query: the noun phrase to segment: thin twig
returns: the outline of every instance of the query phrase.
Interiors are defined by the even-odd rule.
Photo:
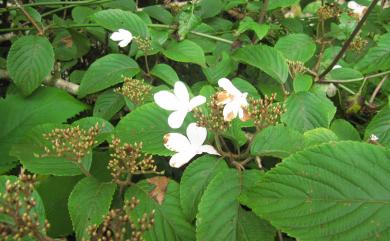
[[[265,17],[268,10],[269,2],[269,0],[263,0],[263,4],[260,14],[259,13],[258,23],[261,24],[264,22]]]
[[[338,54],[335,57],[330,65],[319,75],[319,79],[323,79],[333,68],[343,56],[344,54],[347,50],[355,37],[359,32],[369,15],[378,2],[380,0],[373,0],[364,15],[358,23],[357,25],[350,36],[345,42]]]
[[[386,77],[385,75],[376,87],[369,100],[369,104],[372,104],[373,103],[375,98],[379,92],[384,83],[388,78],[388,75],[386,75]]]
[[[37,31],[39,35],[44,35],[44,31],[36,22],[32,17],[24,8],[21,2],[19,2],[19,0],[14,1],[16,2],[16,6],[19,8],[29,21],[30,21]]]

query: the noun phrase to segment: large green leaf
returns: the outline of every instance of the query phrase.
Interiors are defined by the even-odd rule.
[[[275,126],[271,126],[263,130],[254,137],[251,147],[251,155],[272,156],[280,158],[284,158],[297,151],[304,147],[304,138],[302,134],[296,130],[291,128],[286,127],[282,125]]]
[[[386,241],[390,239],[390,225],[389,221],[390,203],[390,183],[389,179],[390,171],[390,150],[370,144],[349,141],[325,144],[304,150],[292,155],[270,171],[252,188],[248,190],[241,196],[241,201],[259,215],[268,220],[277,228],[302,241],[360,241],[369,240]]]
[[[163,139],[164,135],[170,132],[175,132],[184,133],[188,125],[191,118],[187,116],[185,121],[180,129],[171,129],[167,122],[170,112],[166,111],[162,109],[154,103],[150,103],[139,107],[124,117],[119,123],[116,128],[116,135],[124,142],[132,143],[139,142],[143,142],[143,151],[150,154],[155,154],[167,156],[172,154],[172,152],[166,149],[163,144]]]
[[[299,3],[299,0],[273,0],[271,1],[270,1],[268,6],[268,10],[270,10],[281,7],[281,8],[288,7],[297,3]]]
[[[180,188],[180,201],[183,212],[187,219],[192,222],[195,219],[198,208],[198,205],[203,194],[207,186],[214,177],[219,173],[227,168],[225,160],[219,159],[215,156],[205,155],[191,162],[191,163],[185,170],[181,179]]]
[[[243,210],[237,199],[241,192],[256,179],[260,178],[260,173],[257,171],[246,171],[242,177],[238,170],[230,169],[218,174],[209,184],[199,204],[199,211],[197,215],[197,231],[196,235],[198,240],[207,241],[237,241],[254,240],[270,241],[274,240],[275,231],[268,223],[258,218]]]
[[[125,55],[119,54],[110,54],[98,59],[89,67],[87,71],[84,75],[81,82],[79,92],[78,94],[80,98],[92,93],[98,92],[116,84],[123,82],[123,77],[132,77],[136,75],[140,70],[138,64],[131,58]]]
[[[384,71],[389,69],[390,67],[390,33],[385,33],[387,34],[382,35],[378,42],[378,46],[370,48],[367,54],[358,62],[357,67],[363,74],[372,72],[380,70]]]
[[[48,231],[48,235],[55,237],[59,237],[68,235],[73,232],[72,226],[68,210],[67,203],[63,200],[67,200],[72,190],[76,183],[80,180],[81,176],[71,177],[53,177],[51,176],[46,179],[42,180],[37,188],[37,192],[38,191],[43,201],[45,208],[46,215],[47,219],[50,224],[50,227]]]
[[[332,122],[330,129],[337,135],[340,140],[348,140],[359,141],[361,140],[359,132],[356,129],[352,124],[345,120],[341,119],[337,119]]]
[[[42,88],[37,90],[34,94],[25,99],[19,95],[9,95],[4,99],[0,99],[0,121],[2,124],[2,128],[0,128],[0,171],[7,166],[12,167],[14,158],[9,155],[9,151],[12,145],[18,142],[23,135],[34,126],[45,123],[62,123],[87,107],[84,104],[78,101],[64,91],[53,88]]]
[[[13,43],[8,54],[7,61],[7,69],[11,78],[20,91],[25,95],[29,95],[40,86],[46,76],[47,77],[50,73],[54,64],[54,53],[53,48],[47,38],[38,36],[23,36]]]
[[[317,95],[310,92],[300,92],[291,95],[286,102],[286,107],[287,111],[282,115],[282,121],[287,124],[288,127],[294,128],[300,131],[304,131],[312,129],[319,127],[323,127],[328,128],[336,112],[336,108],[330,100],[324,96]]]
[[[149,37],[149,32],[147,26],[143,20],[135,14],[129,11],[125,11],[118,9],[110,9],[104,10],[98,12],[93,15],[93,18],[99,25],[112,31],[116,31],[119,29],[125,29],[129,31],[136,36],[140,36],[144,38]]]
[[[328,129],[324,128],[320,128],[312,129],[304,133],[304,140],[305,148],[306,148],[317,145],[334,141],[339,141],[339,140],[336,134],[332,131]]]
[[[210,66],[206,68],[202,68],[203,72],[205,75],[208,81],[212,84],[217,84],[218,80],[222,78],[227,76],[235,70],[237,66],[228,53],[224,51],[221,55],[221,60],[214,65],[215,66]]]
[[[69,196],[68,207],[74,230],[76,234],[77,240],[81,240],[84,238],[88,240],[87,228],[93,224],[99,225],[103,221],[103,217],[109,210],[116,187],[115,183],[103,183],[92,177],[86,177],[78,182]]]
[[[150,72],[150,74],[162,80],[167,84],[171,86],[174,86],[175,82],[179,81],[179,78],[175,70],[170,66],[166,64],[156,64]]]
[[[148,214],[155,210],[154,223],[151,229],[144,234],[145,241],[195,241],[195,236],[194,229],[190,223],[186,219],[181,209],[180,204],[179,186],[176,182],[169,180],[168,184],[164,189],[165,181],[168,181],[165,177],[161,177],[163,181],[159,182],[157,187],[153,184],[149,183],[148,180],[144,180],[130,187],[126,192],[125,199],[130,200],[133,196],[140,200],[139,204],[131,213],[132,220],[141,219],[144,213]],[[162,203],[160,204],[151,196],[151,192],[156,189],[163,197]]]
[[[118,112],[124,107],[125,103],[124,97],[123,96],[119,94],[114,92],[112,88],[108,90],[99,95],[94,106],[93,113],[93,115],[99,117],[109,120]]]
[[[184,40],[180,42],[171,42],[167,47],[162,53],[168,58],[178,62],[190,63],[194,63],[199,65],[203,67],[205,67],[205,58],[203,49],[200,46],[193,42],[189,40]]]
[[[283,54],[288,60],[305,62],[309,60],[314,54],[316,50],[316,45],[312,38],[308,35],[299,33],[300,34],[290,34],[286,36],[280,38],[276,43],[275,48],[283,53]]]
[[[245,63],[258,68],[263,71],[277,81],[277,82],[282,83],[286,82],[288,75],[288,67],[287,63],[285,59],[281,53],[275,49],[271,47],[263,45],[255,45],[257,46],[250,45],[252,46],[247,46],[239,49],[234,53],[233,57],[236,61],[240,62]]]
[[[387,147],[390,147],[390,107],[388,106],[387,106],[377,113],[368,125],[365,131],[365,135],[364,139],[369,139],[372,134],[377,136],[379,138],[378,142]]]

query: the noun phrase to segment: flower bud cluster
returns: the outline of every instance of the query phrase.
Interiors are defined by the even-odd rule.
[[[193,112],[194,116],[198,121],[197,122],[198,126],[201,126],[206,128],[207,129],[217,133],[222,133],[226,131],[231,125],[231,122],[225,121],[224,118],[223,112],[224,106],[219,104],[218,97],[218,93],[217,93],[212,96],[211,97],[211,101],[207,104],[208,108],[210,111],[210,113],[204,113],[200,108],[196,108]]]
[[[274,103],[276,96],[274,92],[270,97],[266,96],[262,99],[258,99],[250,98],[249,101],[250,104],[249,113],[251,116],[257,129],[260,130],[272,125],[274,125],[279,122],[281,116],[285,111],[284,106],[279,103]]]
[[[349,50],[353,50],[359,52],[360,52],[367,46],[368,42],[368,41],[364,39],[359,36],[356,36],[349,46],[348,48]]]
[[[43,134],[44,138],[51,143],[51,146],[44,146],[45,153],[41,155],[34,154],[35,156],[40,157],[57,156],[55,157],[64,157],[69,160],[74,162],[81,163],[83,157],[90,153],[91,148],[96,144],[97,144],[96,137],[101,130],[97,122],[96,125],[92,127],[87,130],[81,129],[80,126],[69,127],[61,129],[57,128],[48,133]]]
[[[301,73],[305,73],[307,72],[307,68],[305,66],[303,62],[299,61],[292,61],[288,60],[287,62],[289,67],[289,71],[290,71],[292,77],[295,78],[296,74]]]
[[[126,201],[121,209],[116,209],[110,210],[108,214],[104,216],[103,222],[100,226],[94,225],[90,226],[87,230],[91,237],[89,241],[115,241],[119,240],[134,241],[140,241],[144,240],[142,235],[151,228],[154,223],[154,217],[155,211],[153,210],[149,215],[145,213],[141,218],[137,220],[137,224],[133,223],[129,215],[136,207],[140,202],[139,200],[132,196],[131,200]]]
[[[335,17],[339,17],[342,12],[342,9],[338,6],[340,5],[332,4],[328,4],[330,5],[325,5],[319,8],[317,12],[319,18],[323,20],[326,20]]]
[[[30,237],[39,240],[52,240],[48,237],[45,234],[49,226],[46,220],[44,224],[40,223],[38,215],[34,212],[34,208],[36,205],[36,201],[33,197],[34,186],[37,176],[25,174],[23,169],[18,179],[14,182],[7,180],[5,186],[5,192],[0,194],[0,216],[4,215],[10,217],[11,222],[0,222],[0,234],[1,240],[22,240],[26,237]]]
[[[152,45],[151,45],[152,43],[150,39],[143,38],[139,36],[137,36],[133,38],[133,41],[137,44],[138,48],[139,49],[144,52],[148,52],[152,50]]]
[[[132,102],[136,105],[140,105],[144,103],[145,98],[150,92],[152,90],[152,86],[148,84],[147,84],[142,80],[133,79],[126,77],[124,79],[124,83],[122,87],[115,89],[116,92],[121,94],[126,97]]]
[[[110,146],[113,151],[111,155],[111,160],[109,161],[108,168],[110,171],[114,181],[119,184],[123,183],[126,179],[129,174],[135,175],[136,174],[141,174],[154,173],[158,174],[156,165],[154,160],[152,156],[142,154],[142,143],[136,143],[133,145],[126,143],[122,144],[120,139],[114,137]]]

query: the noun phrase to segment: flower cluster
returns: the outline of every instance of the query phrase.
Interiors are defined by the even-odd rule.
[[[46,220],[45,223],[41,223],[37,214],[34,210],[36,206],[36,201],[33,196],[34,187],[36,179],[36,176],[25,174],[22,169],[18,179],[14,182],[7,180],[4,192],[0,194],[0,216],[5,216],[9,217],[9,220],[3,218],[0,222],[0,233],[2,240],[23,240],[27,237],[34,238],[38,240],[53,240],[46,236],[46,232],[49,227],[49,225]]]
[[[272,94],[270,97],[266,96],[262,99],[256,99],[250,98],[251,107],[249,112],[254,121],[255,126],[259,130],[263,129],[269,126],[274,125],[279,121],[281,115],[285,112],[285,108],[279,103],[274,103],[277,94]]]
[[[133,79],[126,77],[125,76],[123,86],[115,89],[115,92],[122,94],[124,96],[129,99],[132,103],[136,105],[140,105],[144,102],[145,98],[150,92],[152,90],[152,86],[146,83],[142,80]]]
[[[136,207],[140,201],[134,197],[130,200],[125,201],[123,208],[110,210],[108,214],[104,218],[103,222],[100,226],[94,225],[87,228],[87,231],[91,237],[88,241],[114,241],[118,240],[133,241],[140,241],[144,240],[143,235],[146,231],[150,229],[154,223],[154,209],[149,215],[145,213],[142,218],[137,220],[137,224],[133,223],[129,215]],[[129,229],[131,232],[129,233]]]
[[[90,153],[91,148],[97,143],[96,138],[100,132],[101,128],[97,122],[96,125],[92,127],[87,130],[80,128],[80,126],[69,127],[61,129],[57,128],[48,133],[43,134],[44,138],[51,143],[51,146],[44,146],[45,154],[39,155],[35,154],[35,156],[40,157],[46,157],[51,156],[64,157],[69,160],[74,162],[81,163],[83,157]],[[104,124],[102,126],[104,129]]]
[[[317,13],[320,19],[325,20],[335,17],[338,17],[340,14],[342,12],[340,7],[338,6],[340,5],[333,4],[329,4],[323,6],[318,9]]]
[[[157,173],[157,167],[152,157],[148,155],[143,155],[141,151],[142,149],[142,143],[137,143],[133,145],[126,143],[122,144],[120,139],[114,137],[110,146],[114,153],[110,154],[112,159],[109,161],[108,168],[110,171],[114,181],[119,184],[125,183],[129,173],[133,175],[138,174]]]

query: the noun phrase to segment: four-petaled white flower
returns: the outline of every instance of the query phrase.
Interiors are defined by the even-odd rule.
[[[118,29],[118,31],[111,34],[110,39],[114,41],[119,42],[118,45],[121,47],[126,47],[132,41],[133,37],[132,33],[127,30],[123,29]]]
[[[220,155],[213,146],[209,145],[203,145],[204,141],[205,141],[207,136],[207,132],[206,128],[202,127],[198,127],[196,123],[191,123],[187,128],[186,133],[187,137],[182,134],[178,133],[169,133],[164,136],[164,144],[166,148],[177,153],[172,156],[169,162],[170,166],[178,168],[189,162],[195,155],[204,153],[208,153],[214,155]]]
[[[371,134],[370,137],[370,141],[377,142],[379,140],[378,136],[374,135],[376,134]]]
[[[353,13],[359,16],[360,19],[364,14],[366,9],[366,7],[359,4],[354,1],[349,1],[348,4],[348,8],[352,10]]]
[[[157,105],[158,105],[162,108],[171,111],[175,111],[170,114],[168,119],[168,123],[171,128],[180,128],[188,112],[191,112],[194,108],[203,104],[206,102],[206,98],[203,96],[197,96],[191,99],[190,98],[188,91],[186,87],[183,82],[177,81],[174,86],[174,93],[167,91],[159,91],[154,95],[154,99]]]
[[[223,78],[218,81],[218,85],[225,90],[220,92],[217,95],[217,105],[225,105],[223,112],[225,122],[226,121],[230,121],[237,117],[237,114],[241,120],[245,121],[249,119],[249,115],[247,111],[248,104],[247,97],[248,93],[242,93],[232,84],[230,80],[226,78]]]

